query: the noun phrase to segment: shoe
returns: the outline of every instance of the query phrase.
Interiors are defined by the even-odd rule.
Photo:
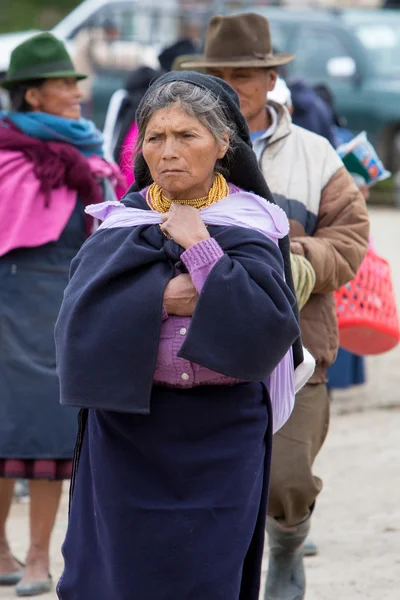
[[[14,560],[15,560],[20,564],[21,568],[20,570],[5,574],[0,574],[0,586],[13,586],[17,585],[22,578],[24,573],[23,569],[24,565],[17,559],[14,556]]]
[[[17,480],[16,484],[15,485],[14,497],[17,503],[26,504],[30,502],[29,487],[28,481],[23,479],[21,480]]]
[[[304,544],[303,549],[303,553],[305,557],[312,557],[317,555],[318,553],[318,548],[316,544],[309,538],[307,538]]]
[[[269,544],[269,561],[267,577],[264,600],[304,600],[306,587],[304,563],[303,558],[303,546],[310,529],[310,516],[304,521],[291,530],[283,529],[278,521],[270,517],[267,518],[267,529]]]
[[[32,597],[51,592],[53,585],[52,577],[49,575],[48,579],[41,581],[23,584],[19,583],[16,587],[16,593],[18,597]]]

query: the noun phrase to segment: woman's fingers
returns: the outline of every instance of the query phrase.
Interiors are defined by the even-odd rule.
[[[178,244],[186,249],[199,242],[210,237],[207,229],[203,222],[199,213],[195,208],[187,205],[181,205],[177,203],[173,203],[170,208],[169,212],[161,216],[162,223],[161,228],[163,232],[167,234]]]

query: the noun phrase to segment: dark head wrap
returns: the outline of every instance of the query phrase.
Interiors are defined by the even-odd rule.
[[[229,122],[234,124],[238,139],[228,165],[229,172],[228,177],[229,182],[248,192],[252,192],[270,202],[275,204],[273,196],[259,167],[256,156],[253,150],[248,127],[245,119],[240,110],[239,97],[230,85],[219,78],[195,72],[184,71],[182,72],[170,72],[157,79],[144,95],[138,108],[137,115],[139,115],[149,96],[156,87],[173,82],[185,82],[211,92],[220,100]],[[147,165],[142,154],[138,154],[135,160],[135,182],[127,193],[141,190],[153,182]],[[289,239],[287,235],[279,243],[284,262],[286,281],[295,296],[293,280],[291,271]],[[302,344],[300,338],[293,345],[295,367],[299,365],[303,360]],[[298,321],[299,317],[297,303],[294,309]]]

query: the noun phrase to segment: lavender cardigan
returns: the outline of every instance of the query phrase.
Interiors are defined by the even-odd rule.
[[[240,382],[179,357],[178,354],[189,328],[191,319],[186,317],[169,316],[164,309],[159,348],[154,378],[155,384],[164,384],[175,387],[193,387],[201,385],[229,385]],[[185,264],[199,295],[209,274],[216,263],[224,254],[218,243],[211,238],[200,242],[187,250],[180,257]]]

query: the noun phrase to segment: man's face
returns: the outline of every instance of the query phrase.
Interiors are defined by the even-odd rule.
[[[274,89],[277,77],[276,71],[264,68],[229,68],[231,67],[217,68],[213,68],[207,69],[208,74],[216,76],[222,79],[234,88],[239,97],[241,111],[247,121],[254,119],[257,116],[265,109],[267,94]]]

